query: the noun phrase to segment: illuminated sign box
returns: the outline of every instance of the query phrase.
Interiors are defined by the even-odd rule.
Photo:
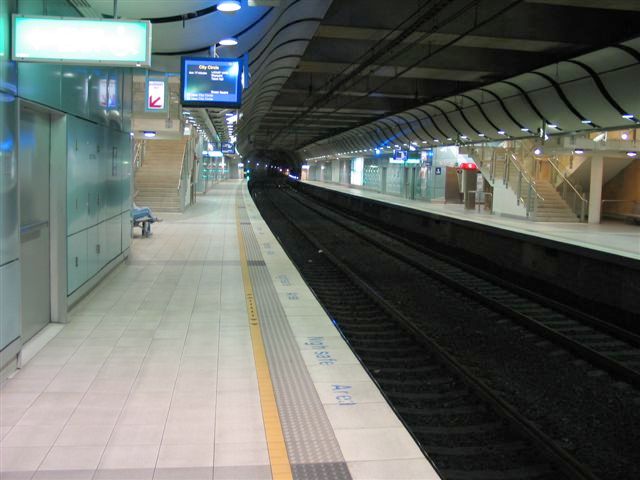
[[[182,57],[181,66],[181,104],[186,107],[223,108],[240,108],[242,88],[241,83],[242,73],[241,60],[237,59]]]
[[[164,78],[154,78],[148,77],[146,84],[146,104],[145,111],[151,111],[166,112],[166,98],[167,86]]]
[[[151,26],[150,21],[97,19],[13,15],[12,44],[12,59],[16,61],[84,65],[125,66],[151,66]]]

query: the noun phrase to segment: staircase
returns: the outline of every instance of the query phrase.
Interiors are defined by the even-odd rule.
[[[566,203],[551,183],[544,181],[537,181],[535,187],[538,192],[544,199],[544,201],[537,201],[535,211],[535,221],[542,222],[571,222],[576,223],[580,221],[577,216]]]
[[[146,142],[142,165],[135,173],[135,190],[137,194],[135,199],[136,205],[149,207],[155,212],[179,212],[183,210],[178,188],[183,160],[186,140],[150,140]]]
[[[551,183],[544,180],[538,180],[532,185],[540,198],[534,198],[535,203],[527,207],[527,202],[531,200],[529,196],[530,174],[525,170],[521,161],[510,152],[504,149],[499,148],[494,151],[490,162],[484,162],[481,166],[481,172],[492,187],[496,188],[500,185],[507,185],[516,195],[520,195],[521,200],[520,205],[524,205],[524,209],[533,213],[530,218],[539,222],[579,222],[578,216],[574,213]]]

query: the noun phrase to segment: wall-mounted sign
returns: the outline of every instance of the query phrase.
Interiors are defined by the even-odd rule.
[[[13,15],[12,44],[12,58],[17,61],[65,64],[127,66],[151,66],[151,25],[150,21],[95,19]]]
[[[221,151],[226,154],[235,154],[235,144],[230,142],[222,142],[221,145]]]
[[[435,175],[441,175],[442,171],[442,168],[440,167],[436,167],[435,170]]]
[[[181,68],[181,102],[184,107],[239,108],[241,104],[242,89],[241,84],[241,60],[235,59],[182,57]]]
[[[146,111],[157,111],[162,112],[166,111],[166,80],[162,78],[154,78],[150,77],[147,79],[146,98]]]
[[[104,78],[99,80],[98,95],[98,102],[100,106],[107,108],[118,108],[118,94],[117,90],[118,84],[115,78],[108,79]]]
[[[393,159],[396,160],[401,160],[403,161],[407,159],[408,155],[407,156],[407,151],[401,150],[394,150],[393,153]]]

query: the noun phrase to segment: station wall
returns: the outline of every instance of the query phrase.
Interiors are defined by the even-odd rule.
[[[0,5],[0,332],[0,369],[20,347],[21,326],[20,257],[19,153],[19,113],[21,104],[28,104],[51,113],[51,118],[61,119],[51,131],[60,138],[57,144],[65,147],[51,150],[52,179],[61,175],[63,188],[51,190],[61,198],[51,198],[52,220],[60,223],[59,228],[66,245],[54,251],[52,246],[52,263],[62,264],[63,292],[70,295],[86,284],[108,264],[128,251],[130,238],[131,170],[132,149],[131,145],[132,73],[130,69],[17,63],[11,61],[10,47],[11,13],[41,15],[79,16],[78,12],[65,0],[1,0]],[[52,215],[57,205],[66,205],[59,214]]]

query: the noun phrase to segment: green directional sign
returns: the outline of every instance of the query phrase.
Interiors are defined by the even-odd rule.
[[[17,61],[91,65],[122,66],[151,66],[151,25],[149,21],[94,19],[13,15],[12,58]]]

